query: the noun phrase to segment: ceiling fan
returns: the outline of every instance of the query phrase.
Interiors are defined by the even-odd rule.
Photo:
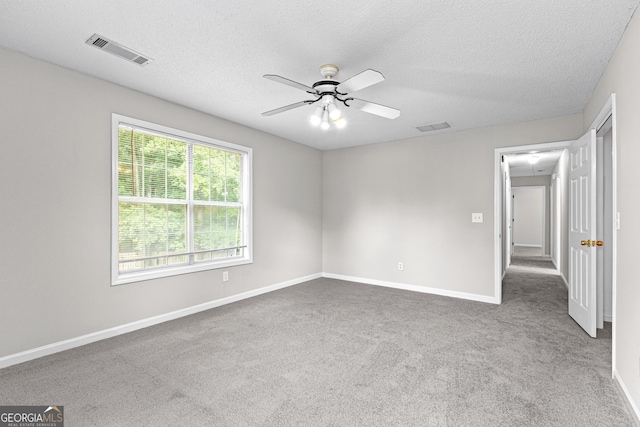
[[[384,77],[380,72],[368,69],[352,77],[341,83],[333,79],[340,69],[334,64],[327,64],[320,67],[320,72],[323,78],[310,86],[276,75],[266,74],[264,78],[302,90],[313,96],[314,99],[302,101],[262,113],[263,116],[270,116],[307,105],[316,104],[316,108],[310,120],[312,124],[326,130],[332,121],[339,128],[344,127],[346,123],[339,108],[340,103],[347,107],[354,107],[368,113],[391,119],[397,118],[400,114],[400,110],[349,96],[349,94],[383,81]]]

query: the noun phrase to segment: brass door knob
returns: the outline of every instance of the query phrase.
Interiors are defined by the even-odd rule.
[[[584,245],[588,246],[591,246],[591,241],[589,240],[582,240],[581,243],[581,245],[586,246]]]
[[[599,246],[603,246],[604,242],[603,244],[603,241],[596,241],[596,245]]]

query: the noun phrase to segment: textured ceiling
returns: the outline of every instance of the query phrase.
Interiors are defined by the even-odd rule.
[[[540,176],[551,175],[556,165],[564,150],[560,149],[541,152],[533,151],[506,155],[504,156],[509,165],[510,176],[513,177]],[[530,164],[530,159],[534,154],[539,160],[534,164]]]
[[[447,120],[452,128],[437,133],[537,119],[581,112],[609,60],[639,0],[546,0],[526,1],[504,0],[409,0],[394,2],[386,0],[357,0],[337,2],[298,0],[239,0],[220,2],[205,0],[55,0],[43,1],[1,0],[0,5],[0,45],[48,61],[319,149],[330,149],[423,136],[415,126]],[[304,92],[263,78],[263,74],[277,74],[310,86],[321,77],[317,67],[330,62],[341,67],[336,79],[340,82],[370,67],[381,72],[387,80],[357,92],[353,96],[400,109],[401,116],[393,121],[350,108],[345,113],[349,126],[325,131],[309,126],[308,118],[314,107],[305,107],[264,118],[260,113],[309,98]],[[154,62],[143,68],[84,44],[94,32],[152,58]]]

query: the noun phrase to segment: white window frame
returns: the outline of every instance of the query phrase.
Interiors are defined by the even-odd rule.
[[[113,113],[112,118],[112,183],[111,234],[112,242],[111,271],[111,286],[208,270],[224,268],[253,263],[252,214],[252,152],[251,148],[161,125]],[[119,261],[119,229],[118,206],[119,201],[118,186],[118,131],[121,124],[146,129],[153,133],[159,133],[176,139],[217,148],[231,150],[241,153],[242,189],[241,187],[243,213],[241,217],[243,230],[242,241],[243,255],[238,257],[197,262],[189,264],[171,265],[145,270],[138,270],[130,272],[120,272],[118,267]],[[193,223],[192,212],[188,212],[187,216],[188,230],[188,241],[193,240]],[[188,187],[187,192],[191,193],[192,189]]]

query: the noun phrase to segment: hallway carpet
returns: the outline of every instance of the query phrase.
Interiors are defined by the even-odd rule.
[[[495,305],[327,279],[316,280],[89,345],[0,370],[0,405],[64,405],[67,426],[590,426],[630,426],[634,424],[611,378],[611,339],[605,336],[592,340],[568,317],[566,289],[547,259],[517,259],[505,278],[503,304]]]

